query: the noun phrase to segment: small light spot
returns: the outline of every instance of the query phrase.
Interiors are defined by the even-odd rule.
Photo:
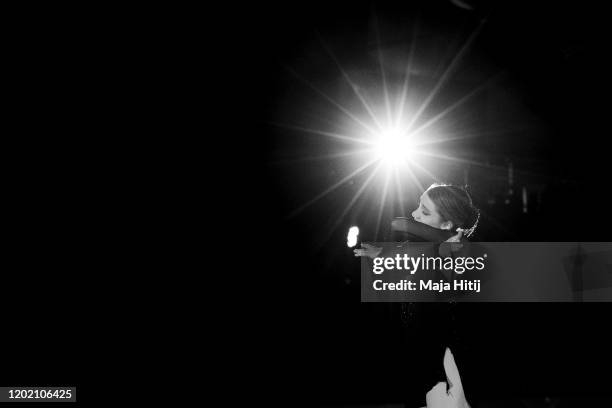
[[[357,243],[358,236],[359,232],[359,228],[356,226],[354,226],[349,229],[347,237],[347,246],[350,247],[354,247]]]

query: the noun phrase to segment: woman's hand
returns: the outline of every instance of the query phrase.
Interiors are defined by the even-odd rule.
[[[451,237],[444,242],[460,242],[462,237],[465,230],[461,228],[457,228],[457,234]]]
[[[358,248],[354,250],[354,253],[356,257],[366,256],[371,258],[373,259],[377,257],[382,251],[383,248],[374,246],[366,243],[362,243],[362,248]]]
[[[460,228],[457,228],[458,233],[445,241],[451,243],[450,245],[441,245],[439,250],[440,256],[450,256],[452,252],[456,252],[460,250],[464,245],[460,243],[462,237],[465,230]]]

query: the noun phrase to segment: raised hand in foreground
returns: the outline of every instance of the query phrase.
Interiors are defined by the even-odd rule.
[[[426,395],[427,408],[470,408],[466,399],[460,377],[458,368],[456,364],[453,356],[449,348],[446,348],[443,363],[448,383],[448,392],[446,382],[440,382],[433,387]]]

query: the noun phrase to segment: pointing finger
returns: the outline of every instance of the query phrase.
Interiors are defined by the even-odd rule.
[[[446,375],[449,381],[452,385],[455,396],[463,392],[463,389],[460,377],[458,368],[454,359],[454,357],[450,349],[447,347],[444,357],[443,363]]]

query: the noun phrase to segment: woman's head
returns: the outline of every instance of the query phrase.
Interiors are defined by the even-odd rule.
[[[431,185],[421,196],[419,206],[412,214],[413,218],[417,221],[431,226],[436,228],[454,231],[458,228],[467,229],[465,235],[469,237],[475,229],[479,218],[479,210],[475,207],[469,194],[464,188],[448,184],[440,184],[436,183]]]

